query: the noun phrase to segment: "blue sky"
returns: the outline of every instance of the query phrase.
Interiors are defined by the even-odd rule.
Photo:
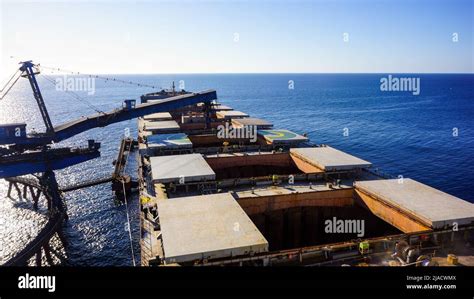
[[[446,0],[412,1],[408,0],[262,1],[74,1],[13,1],[3,0],[1,6],[1,73],[11,73],[19,60],[32,59],[45,65],[93,73],[223,73],[320,72],[324,73],[353,72],[438,72],[474,72],[474,45],[473,36],[474,0]],[[459,42],[453,42],[453,32],[458,34]],[[344,33],[349,41],[344,41]]]

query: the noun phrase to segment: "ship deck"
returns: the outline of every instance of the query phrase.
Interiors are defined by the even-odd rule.
[[[329,146],[311,144],[307,136],[282,129],[270,129],[273,124],[220,104],[212,103],[210,107],[200,104],[139,119],[139,181],[141,193],[142,265],[168,265],[172,264],[189,265],[340,265],[342,261],[365,262],[371,258],[374,265],[387,265],[391,258],[387,251],[403,239],[416,248],[430,251],[434,248],[452,248],[451,252],[456,251],[451,240],[471,240],[474,235],[474,205],[406,178],[403,188],[371,168],[370,162]],[[365,221],[365,234],[362,239],[356,233],[330,234],[325,231],[325,221],[338,218]],[[227,124],[234,127],[254,126],[258,127],[258,140],[221,138],[217,135],[218,125]],[[181,134],[178,138],[186,139],[186,146],[174,141],[176,130]],[[461,260],[468,264],[474,250],[468,250]],[[371,246],[366,252],[357,248],[364,241]],[[453,221],[460,228],[453,233]]]

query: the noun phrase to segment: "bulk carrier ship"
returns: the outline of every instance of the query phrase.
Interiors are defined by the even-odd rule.
[[[307,136],[276,127],[271,123],[217,102],[216,91],[201,92],[207,96],[205,101],[168,111],[151,114],[138,119],[138,149],[141,237],[141,262],[143,266],[197,265],[202,266],[238,265],[245,266],[312,265],[362,266],[379,265],[391,266],[474,265],[473,237],[474,205],[468,202],[408,178],[391,178],[371,168],[371,163],[327,145],[312,143]],[[141,96],[142,104],[160,103],[184,97],[190,94],[183,90],[179,92],[172,90]]]
[[[103,111],[53,126],[36,77],[42,68],[30,61],[24,61],[3,89],[4,97],[21,77],[28,79],[46,128],[45,132],[27,132],[26,123],[0,124],[0,178],[9,182],[7,197],[12,198],[15,191],[20,199],[30,199],[35,210],[43,200],[48,211],[48,222],[23,248],[3,264],[11,266],[28,265],[35,256],[37,265],[42,265],[42,254],[52,265],[50,240],[56,235],[66,245],[62,227],[68,216],[64,193],[109,182],[118,197],[125,199],[132,188],[138,189],[140,201],[140,228],[141,264],[145,266],[230,265],[276,266],[281,265],[456,265],[474,265],[474,204],[468,202],[408,178],[391,178],[373,169],[371,163],[327,145],[312,143],[306,135],[295,133],[217,102],[217,92],[212,90],[194,93],[173,89],[142,95],[140,105],[133,99],[124,100],[122,107],[108,112]],[[59,187],[55,171],[99,157],[101,144],[90,139],[85,147],[52,146],[87,130],[138,118],[138,141],[126,137],[122,141],[112,176]],[[126,160],[136,144],[138,148],[138,182],[134,182],[125,172]]]

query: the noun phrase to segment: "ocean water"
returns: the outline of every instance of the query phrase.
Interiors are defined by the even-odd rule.
[[[374,167],[389,174],[417,180],[474,203],[474,172],[472,166],[474,159],[474,75],[462,74],[392,74],[398,77],[420,77],[420,95],[414,95],[410,92],[389,92],[380,90],[380,79],[388,74],[190,74],[185,75],[108,75],[115,78],[165,87],[169,87],[172,81],[183,84],[187,90],[216,89],[220,102],[259,118],[264,118],[274,123],[275,128],[285,128],[300,133],[307,133],[313,142],[328,144],[373,163]],[[109,185],[106,184],[65,194],[70,218],[64,228],[69,244],[65,249],[56,241],[54,246],[68,258],[68,265],[93,266],[128,266],[133,264],[128,233],[126,229],[126,206],[115,204]],[[94,113],[91,107],[104,111],[119,107],[123,99],[136,98],[152,89],[108,81],[96,80],[94,94],[78,91],[79,100],[61,91],[56,90],[55,86],[40,76],[39,82],[53,123],[57,125],[80,116]],[[58,181],[62,186],[108,175],[114,170],[112,164],[126,128],[136,137],[136,119],[101,128],[94,129],[62,142],[64,146],[85,145],[88,138],[102,142],[101,157],[57,172]],[[23,246],[45,221],[44,207],[38,212],[33,211],[30,204],[6,199],[7,184],[0,180],[0,262],[4,262]],[[26,79],[21,79],[7,97],[0,102],[0,123],[26,122],[29,129],[42,130],[42,121]],[[139,234],[138,201],[132,197],[128,206],[132,222],[133,247],[137,263],[139,260]],[[136,170],[136,161],[132,156],[126,170],[134,176]],[[55,75],[44,73],[53,79]]]

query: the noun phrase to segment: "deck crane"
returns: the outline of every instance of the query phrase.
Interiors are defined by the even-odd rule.
[[[20,62],[21,77],[28,78],[46,128],[44,133],[26,133],[26,123],[0,124],[0,179],[5,178],[65,168],[100,156],[100,143],[90,139],[86,147],[78,148],[51,148],[51,144],[59,142],[91,129],[100,127],[154,113],[174,110],[183,107],[200,103],[208,104],[217,99],[216,92],[211,90],[195,93],[189,92],[167,97],[136,104],[136,100],[124,100],[122,107],[108,112],[102,112],[79,118],[57,126],[53,126],[40,90],[36,77],[39,72],[39,67],[31,61]]]

